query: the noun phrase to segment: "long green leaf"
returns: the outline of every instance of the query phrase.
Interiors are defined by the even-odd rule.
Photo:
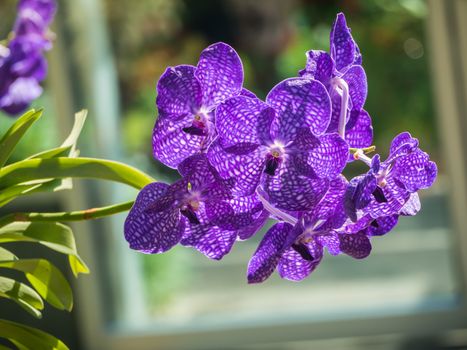
[[[18,241],[39,243],[53,250],[69,256],[70,266],[75,276],[81,273],[89,273],[89,270],[84,262],[82,261],[77,252],[75,240],[72,231],[68,226],[55,222],[14,222],[0,227],[0,243],[16,242]]]
[[[40,192],[53,191],[53,192],[72,188],[72,183],[70,178],[58,179],[60,180],[49,179],[34,181],[31,183],[15,185],[0,191],[0,207],[5,205],[19,196]],[[74,125],[69,135],[60,147],[44,151],[33,155],[26,159],[48,159],[56,157],[76,157],[79,153],[76,147],[76,143],[85,122],[87,111],[83,110],[75,114],[75,120]]]
[[[0,247],[0,261],[5,261],[5,260],[9,261],[12,260],[16,260],[18,259],[13,253],[2,247]]]
[[[20,306],[35,317],[40,319],[42,315],[39,310],[43,310],[44,306],[43,302],[39,294],[33,289],[27,285],[12,279],[0,276],[0,297],[8,298],[16,302]]]
[[[21,344],[27,348],[37,350],[70,350],[64,343],[53,336],[37,329],[14,322],[0,319],[0,337],[8,339]]]
[[[72,157],[77,157],[77,151],[76,147],[77,141],[82,130],[83,129],[87,114],[87,110],[83,110],[75,114],[75,119],[74,124],[70,133],[63,143],[59,147],[38,153],[26,159],[38,158],[45,159],[65,156]]]
[[[20,184],[18,185],[12,186],[0,191],[0,207],[5,205],[17,197],[28,193],[29,192],[34,190],[41,186],[43,184]]]
[[[36,110],[30,110],[20,117],[7,131],[0,140],[0,167],[2,167],[6,162],[17,144],[21,138],[24,134],[34,122],[38,120],[42,114],[42,110],[34,111]]]
[[[25,276],[40,296],[57,309],[71,311],[73,304],[72,290],[68,282],[60,271],[51,263],[44,259],[18,259],[20,260],[6,261],[0,261],[0,267],[14,269],[25,273]]]
[[[60,178],[72,177],[73,178],[91,178],[107,180],[119,182],[140,189],[150,183],[155,181],[153,178],[137,169],[122,163],[108,160],[89,158],[70,158],[60,157],[49,159],[31,159],[18,162],[5,167],[0,170],[0,190],[18,184],[39,179]]]

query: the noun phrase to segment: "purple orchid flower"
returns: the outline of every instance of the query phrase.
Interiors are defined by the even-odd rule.
[[[17,115],[26,109],[32,101],[41,95],[42,91],[40,84],[46,77],[47,69],[47,63],[42,52],[51,48],[51,42],[48,27],[56,11],[56,3],[52,0],[21,0],[18,5],[18,15],[14,26],[13,37],[8,43],[7,47],[0,46],[0,109],[11,115]]]
[[[362,66],[362,57],[360,51],[351,34],[350,30],[347,26],[345,17],[343,13],[339,13],[333,25],[330,37],[330,54],[320,50],[311,50],[307,52],[307,63],[305,69],[299,72],[300,76],[318,80],[326,87],[330,95],[332,106],[332,115],[327,132],[338,132],[348,142],[350,147],[357,148],[369,147],[372,143],[373,133],[370,116],[363,108],[367,94],[367,81],[365,72]]]
[[[148,185],[141,190],[125,222],[125,237],[131,248],[146,253],[160,253],[168,250],[178,243],[188,246],[192,246],[210,258],[215,259],[220,259],[229,252],[236,239],[246,239],[259,230],[268,216],[263,211],[263,206],[256,196],[238,197],[232,197],[228,188],[208,162],[204,155],[196,155],[187,159],[180,164],[178,169],[182,176],[180,180],[171,185],[156,182]]]
[[[221,103],[229,98],[242,94],[243,74],[242,63],[236,51],[228,45],[223,43],[217,43],[208,47],[202,52],[197,66],[183,65],[167,68],[161,77],[157,85],[158,96],[156,102],[159,114],[153,133],[153,151],[154,157],[169,167],[175,168],[185,159],[192,155],[206,150],[216,134],[214,123],[214,110]]]
[[[265,235],[249,263],[247,279],[249,283],[260,283],[267,279],[277,267],[279,274],[282,278],[294,281],[299,281],[305,278],[313,272],[322,260],[325,247],[333,256],[343,253],[358,259],[366,258],[371,250],[371,246],[366,229],[370,225],[370,221],[358,226],[347,220],[343,212],[343,204],[347,183],[344,177],[340,176],[332,181],[327,193],[313,210],[299,216],[294,225],[291,221],[278,223],[271,227]],[[346,222],[353,226],[341,226]]]
[[[272,204],[282,209],[291,210],[306,210],[316,204],[326,192],[329,180],[338,176],[345,166],[349,153],[348,144],[336,133],[323,135],[330,121],[330,101],[325,88],[319,81],[295,78],[285,80],[272,89],[268,95],[265,103],[258,99],[241,96],[230,99],[220,105],[216,111],[216,123],[218,137],[208,150],[208,157],[211,163],[219,172],[221,177],[235,181],[234,193],[238,195],[251,195],[262,182]]]
[[[435,181],[437,174],[437,165],[430,160],[428,154],[419,149],[418,140],[414,138],[407,132],[403,132],[394,138],[391,144],[388,158],[384,162],[380,162],[380,156],[376,155],[371,159],[361,152],[357,152],[355,156],[369,165],[370,169],[367,174],[352,179],[346,194],[346,211],[350,218],[356,221],[358,209],[374,218],[398,214],[405,215],[416,215],[420,207],[417,191],[431,186]]]

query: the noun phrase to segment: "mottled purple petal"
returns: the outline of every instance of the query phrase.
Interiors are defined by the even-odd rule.
[[[415,192],[410,194],[410,198],[409,199],[402,208],[399,214],[405,216],[413,216],[417,214],[420,210],[421,208],[421,204],[418,193]]]
[[[211,223],[223,229],[230,230],[237,230],[248,226],[254,223],[254,222],[261,214],[263,210],[263,206],[255,194],[250,196],[238,197],[221,201],[209,201],[205,203],[207,217]]]
[[[247,272],[248,283],[260,283],[267,279],[275,269],[285,248],[284,246],[287,242],[289,237],[293,231],[293,226],[286,223],[277,223],[268,230],[259,245],[248,265],[248,274]]]
[[[4,95],[0,97],[0,108],[10,114],[18,114],[25,110],[33,100],[40,96],[42,92],[42,89],[38,82],[35,78],[17,78],[14,82],[10,84],[7,91]]]
[[[369,239],[363,230],[361,232],[354,234],[339,234],[340,246],[341,251],[346,254],[356,259],[361,259],[365,258],[370,254],[371,250],[371,244]]]
[[[404,156],[408,154],[417,149],[419,143],[417,139],[412,137],[409,132],[403,132],[395,137],[391,143],[389,154],[389,156],[385,162],[389,164],[389,163],[393,161],[399,157]]]
[[[266,176],[265,183],[265,190],[269,197],[270,203],[280,209],[291,211],[302,211],[311,210],[321,199],[327,191],[329,185],[329,181],[325,179],[313,179],[300,175],[292,169],[288,170],[284,166],[277,176]]]
[[[351,113],[349,121],[347,127],[345,136],[348,143],[350,147],[357,148],[363,148],[371,146],[373,141],[373,129],[372,125],[371,118],[368,113],[364,110],[357,111],[353,110]]]
[[[301,128],[298,133],[297,138],[293,145],[301,152],[295,157],[295,161],[305,163],[312,169],[308,172],[322,178],[332,179],[340,174],[346,165],[349,154],[349,145],[336,133],[330,134],[326,134],[320,137],[316,137],[307,129]],[[300,167],[302,170],[307,167]]]
[[[209,148],[207,155],[210,162],[224,180],[233,180],[232,191],[235,194],[241,196],[249,195],[253,193],[258,185],[263,172],[265,160],[264,155],[260,147],[250,153],[240,154],[231,153],[224,150],[220,145],[218,141],[214,141]]]
[[[263,210],[262,212],[254,222],[254,223],[248,226],[237,231],[237,235],[238,235],[237,239],[240,240],[246,240],[250,238],[260,230],[264,225],[269,218],[270,214],[267,210]]]
[[[36,17],[34,16],[39,16],[44,25],[48,25],[52,20],[55,14],[57,6],[56,2],[53,0],[33,0],[35,1],[27,0],[21,0],[18,4],[18,12],[21,14]],[[35,13],[24,14],[25,12],[29,12],[31,11]]]
[[[127,217],[124,227],[125,237],[131,248],[146,253],[160,253],[168,250],[179,242],[185,229],[184,222],[180,220],[180,215],[179,210],[175,207],[169,207],[163,211],[158,211],[151,208],[156,202],[164,196],[169,186],[163,183],[152,183],[143,188],[138,195],[134,205]]]
[[[224,256],[229,253],[236,239],[236,232],[222,229],[216,226],[213,226],[209,224],[202,223],[200,224],[189,224],[186,229],[186,233],[184,237],[181,241],[181,244],[185,246],[192,246],[210,259],[219,260]]]
[[[343,207],[344,197],[348,183],[344,176],[341,175],[330,181],[328,190],[321,200],[313,210],[304,216],[305,223],[310,222],[322,222],[318,226],[319,230],[334,228],[339,228],[345,222],[346,218]]]
[[[364,69],[359,65],[354,65],[348,69],[342,78],[347,82],[349,90],[349,94],[352,105],[352,109],[358,110],[362,109],[366,100],[368,87],[366,75]]]
[[[436,178],[437,174],[437,167],[435,163],[430,161],[428,154],[420,150],[418,150],[405,156],[398,158],[395,163],[392,171],[399,181],[401,181],[407,189],[411,192],[430,187]]]
[[[410,193],[406,189],[402,188],[394,182],[393,177],[388,177],[386,185],[381,188],[385,197],[388,201],[382,203],[378,202],[374,199],[371,200],[367,207],[363,210],[374,218],[393,215],[398,214],[402,207],[403,207],[410,197]]]
[[[240,94],[240,96],[245,96],[251,98],[257,98],[257,97],[254,93],[247,89],[246,88],[242,88]]]
[[[237,235],[235,231],[222,229],[212,224],[207,217],[204,202],[200,202],[199,207],[196,213],[199,223],[191,223],[187,221],[185,232],[180,243],[185,246],[192,246],[206,256],[211,259],[219,260],[230,251],[236,239]]]
[[[318,266],[322,259],[323,255],[323,250],[321,245],[314,241],[305,245],[313,259],[310,261],[305,259],[296,251],[292,249],[288,249],[283,255],[278,264],[278,272],[281,277],[282,278],[293,281],[300,281],[309,276],[314,269]]]
[[[274,110],[265,103],[260,100],[243,96],[239,96],[227,100],[216,109],[216,125],[220,141],[223,147],[228,147],[240,143],[263,144],[270,141],[270,127],[275,115]]]
[[[388,216],[382,217],[372,220],[371,224],[368,227],[368,231],[367,233],[372,236],[380,236],[385,234],[390,231],[397,225],[398,221],[398,215],[390,215],[392,216]]]
[[[286,143],[294,139],[298,129],[304,127],[310,127],[314,135],[320,135],[326,131],[330,122],[331,112],[331,104],[329,96],[323,84],[315,80],[299,78],[291,78],[283,81],[276,85],[269,93],[267,97],[267,103],[274,107],[278,115],[273,126],[275,135],[274,136],[282,139]]]
[[[306,69],[300,72],[300,76],[313,79],[318,80],[326,86],[328,86],[334,70],[334,62],[331,57],[327,52],[320,50],[311,50],[306,53],[307,60],[306,65]]]
[[[160,113],[165,114],[167,118],[176,119],[188,115],[193,115],[197,113],[201,105],[202,94],[201,93],[201,87],[195,76],[196,67],[187,65],[181,65],[173,67],[168,67],[160,78],[157,84],[157,96],[156,103]]]
[[[375,190],[377,186],[376,179],[374,175],[370,173],[370,174],[365,175],[362,179],[358,184],[355,191],[354,197],[355,205],[356,209],[361,209],[367,206],[370,201]]]
[[[209,138],[205,136],[194,135],[186,133],[181,129],[187,126],[187,119],[171,120],[160,115],[154,127],[152,139],[153,145],[153,154],[155,158],[164,164],[172,168],[176,168],[182,161],[190,156],[198,153],[205,147],[208,142]]]
[[[339,13],[333,25],[330,37],[330,44],[331,56],[336,63],[336,68],[339,72],[343,70],[354,63],[361,64],[361,55],[358,47],[352,37],[350,30],[347,26],[345,17],[343,13]]]
[[[342,253],[340,246],[339,234],[332,231],[331,232],[322,234],[318,234],[314,236],[314,240],[323,247],[327,248],[328,252],[332,255],[334,256],[338,255]]]
[[[234,49],[225,43],[217,43],[208,47],[201,53],[195,75],[201,85],[203,96],[203,106],[209,109],[231,97],[237,96],[241,92],[243,81],[243,68],[240,58]]]

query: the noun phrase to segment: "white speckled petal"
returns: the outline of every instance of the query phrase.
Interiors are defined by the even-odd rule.
[[[323,256],[323,251],[322,246],[318,243],[314,241],[305,245],[313,259],[312,261],[306,260],[296,251],[292,249],[288,249],[283,255],[278,264],[278,272],[281,277],[293,281],[300,281],[309,276],[314,271],[321,261]]]
[[[223,147],[229,147],[240,143],[263,144],[270,140],[270,127],[275,115],[274,110],[265,103],[258,99],[243,96],[239,96],[227,100],[216,109],[216,125],[220,141]]]
[[[164,164],[172,168],[176,168],[183,160],[194,154],[201,152],[209,141],[209,137],[190,134],[186,133],[182,129],[191,123],[191,118],[184,118],[177,120],[172,120],[160,115],[154,127],[152,139],[153,145],[153,154],[155,158]]]
[[[429,155],[421,150],[418,150],[405,156],[400,157],[395,161],[393,171],[394,176],[396,176],[399,181],[403,183],[406,188],[411,192],[413,192],[430,187],[435,181],[437,174],[437,167],[435,163],[429,160]]]
[[[350,30],[347,26],[345,17],[343,13],[339,13],[337,16],[330,34],[330,44],[331,56],[336,63],[336,68],[338,71],[342,71],[352,64],[361,64],[361,55],[359,49],[352,36]]]
[[[254,193],[258,185],[264,168],[265,159],[261,145],[250,153],[239,154],[228,152],[221,147],[218,141],[215,141],[209,148],[207,155],[210,162],[224,180],[229,180],[232,185],[232,193],[239,196],[245,196]]]
[[[210,259],[219,260],[230,251],[237,237],[236,231],[222,229],[212,224],[207,217],[205,210],[205,203],[201,202],[198,210],[196,213],[197,217],[200,222],[199,224],[195,224],[187,222],[185,233],[180,243],[185,246],[192,246]]]
[[[195,74],[201,85],[203,96],[203,106],[210,109],[229,98],[239,95],[241,93],[243,81],[243,68],[240,58],[234,49],[225,43],[215,43],[202,51]]]
[[[353,110],[350,115],[350,118],[347,124],[345,137],[350,147],[357,148],[363,148],[371,146],[373,141],[373,130],[371,118],[368,113],[364,110],[357,111]]]
[[[157,207],[157,200],[167,200],[163,197],[169,188],[169,185],[162,183],[152,183],[143,188],[138,195],[134,205],[127,216],[124,227],[125,237],[131,248],[146,253],[160,253],[168,250],[179,242],[185,229],[184,223],[180,218],[180,212],[176,207],[164,205],[165,210],[159,211],[152,209],[153,206]]]
[[[352,109],[358,110],[362,109],[365,103],[367,95],[368,90],[367,81],[366,75],[364,69],[359,65],[354,65],[348,69],[342,78],[347,82],[349,90],[349,95],[352,102]]]
[[[157,96],[156,103],[160,114],[166,114],[168,118],[175,119],[188,114],[194,115],[201,106],[201,87],[194,75],[196,67],[187,65],[181,65],[167,68],[160,78],[157,85]]]
[[[369,239],[363,230],[361,232],[354,234],[339,234],[340,246],[341,251],[346,254],[356,259],[361,259],[365,258],[370,254],[371,250],[371,244]]]
[[[313,179],[298,174],[293,168],[289,169],[285,166],[281,166],[279,172],[274,176],[265,175],[265,190],[268,195],[271,204],[280,209],[291,211],[305,211],[312,210],[325,194],[329,185],[329,181],[325,179]]]
[[[288,237],[293,233],[293,226],[286,223],[277,223],[268,230],[259,245],[248,265],[248,271],[247,275],[248,283],[260,283],[266,280],[274,271],[280,259],[283,252],[287,247],[283,246],[288,242]]]
[[[339,175],[346,166],[349,155],[349,145],[336,133],[326,134],[316,138],[308,129],[301,129],[299,131],[296,140],[293,145],[297,148],[299,152],[293,160],[307,164],[311,169],[310,173],[322,178],[332,179]],[[303,171],[307,166],[299,166]],[[304,175],[307,175],[305,170]]]
[[[300,78],[291,78],[283,81],[276,85],[269,93],[266,100],[276,110],[277,116],[273,125],[274,134],[273,137],[278,137],[286,143],[294,139],[298,129],[304,127],[309,127],[314,135],[320,135],[324,133],[329,126],[331,115],[331,102],[327,91],[323,84],[316,80]]]

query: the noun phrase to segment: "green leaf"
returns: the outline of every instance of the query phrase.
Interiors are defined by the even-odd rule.
[[[70,151],[72,148],[73,147],[71,145],[67,146],[62,146],[55,148],[43,151],[33,155],[25,159],[34,159],[38,158],[43,159],[47,159],[57,157],[67,156]]]
[[[15,147],[21,138],[31,125],[40,118],[42,114],[42,110],[34,111],[36,110],[32,109],[21,116],[7,131],[3,136],[0,141],[0,168],[4,165],[13,151]]]
[[[155,181],[153,178],[137,169],[122,163],[108,160],[89,158],[74,158],[58,157],[60,158],[42,159],[30,159],[14,163],[1,169],[0,170],[0,190],[7,188],[14,185],[30,181],[43,179],[72,177],[73,178],[91,178],[115,181],[123,183],[136,188],[141,189],[148,184]]]
[[[19,196],[26,194],[36,189],[42,185],[43,184],[21,184],[9,187],[4,190],[0,191],[0,207],[5,205],[11,201]]]
[[[12,339],[7,339],[16,346],[17,350],[31,350],[20,343]]]
[[[43,317],[40,311],[44,308],[43,302],[39,294],[33,289],[27,285],[12,279],[0,276],[0,297],[8,298],[14,301],[24,309],[35,317],[39,318]]]
[[[74,258],[69,258],[70,262],[70,266],[75,276],[79,273],[90,273],[87,267],[78,255],[75,240],[72,231],[68,226],[55,222],[26,222],[14,222],[0,227],[0,243],[16,242],[20,241],[27,242],[34,242],[39,243],[51,249]]]
[[[88,274],[91,272],[90,271],[88,267],[82,259],[77,255],[70,255],[68,256],[69,262],[70,268],[71,268],[74,275],[77,278],[80,273],[84,274]]]
[[[2,247],[0,247],[0,261],[9,260],[17,260],[18,258],[12,253],[6,249]]]
[[[44,259],[18,259],[20,260],[8,261],[0,261],[0,267],[14,269],[25,273],[27,279],[39,294],[43,298],[50,304],[57,309],[71,311],[73,304],[72,290],[68,282],[60,271],[51,263]]]
[[[40,350],[70,350],[64,343],[53,336],[37,329],[14,322],[0,319],[0,337],[9,339],[15,343],[18,343],[29,349]]]
[[[26,159],[40,158],[44,159],[67,156],[70,157],[76,157],[78,152],[76,148],[77,141],[82,130],[83,129],[87,114],[87,110],[83,110],[75,114],[75,119],[74,124],[70,133],[61,146],[53,149],[41,152],[32,156]]]
[[[10,350],[12,349],[3,345],[0,345],[0,350]],[[19,348],[19,350],[27,349],[26,350],[28,349],[24,348]],[[15,345],[16,347],[16,344]]]

